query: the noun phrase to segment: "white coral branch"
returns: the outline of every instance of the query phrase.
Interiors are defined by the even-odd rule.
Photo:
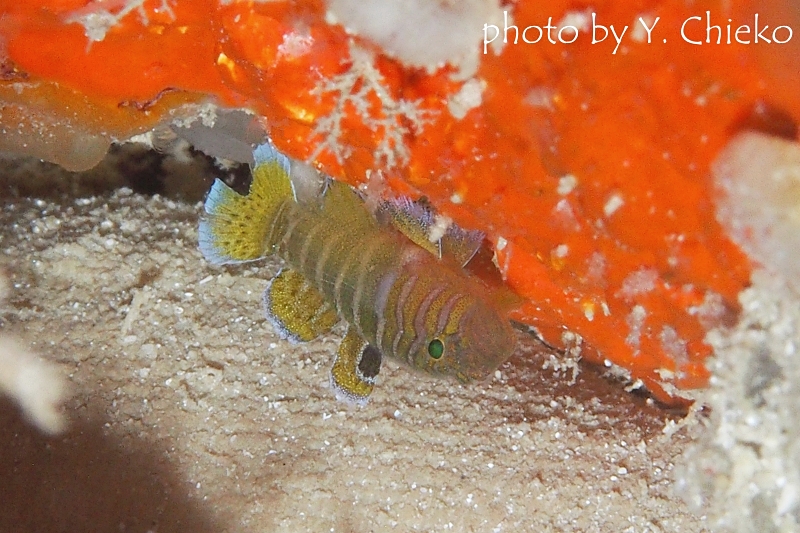
[[[144,5],[147,0],[127,0],[123,3],[122,8],[115,12],[100,6],[104,4],[102,0],[98,0],[75,12],[66,19],[66,23],[79,23],[84,27],[85,33],[90,43],[102,41],[110,29],[118,24],[131,12],[137,11],[144,26],[149,25],[149,19]],[[175,15],[168,0],[162,0],[158,10],[169,14],[174,21]]]
[[[340,164],[351,154],[351,148],[341,144],[342,122],[350,105],[364,124],[380,137],[376,149],[376,160],[384,162],[387,168],[394,168],[407,162],[411,156],[404,137],[411,132],[420,133],[424,126],[433,121],[432,112],[421,108],[420,101],[397,99],[387,90],[384,78],[375,66],[373,54],[351,43],[350,49],[351,67],[344,73],[322,81],[312,92],[320,97],[332,93],[336,95],[336,104],[329,114],[319,118],[313,132],[323,138],[309,158],[312,162],[325,150],[330,151]],[[376,110],[370,98],[374,94],[377,98],[380,107]]]

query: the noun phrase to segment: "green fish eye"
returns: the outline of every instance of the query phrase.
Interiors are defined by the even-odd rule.
[[[444,352],[444,345],[442,341],[438,339],[434,339],[429,343],[428,348],[428,352],[431,357],[435,359],[441,358]]]

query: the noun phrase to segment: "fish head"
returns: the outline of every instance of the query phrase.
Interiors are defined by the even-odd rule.
[[[464,383],[482,379],[488,376],[512,355],[515,343],[513,332],[509,322],[496,308],[483,302],[473,300],[463,311],[453,313],[446,326],[439,331],[433,332],[414,356],[415,366],[430,373],[451,375]]]

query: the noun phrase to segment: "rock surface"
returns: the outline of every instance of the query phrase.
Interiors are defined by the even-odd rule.
[[[340,331],[307,345],[295,346],[282,342],[261,315],[261,292],[278,266],[275,262],[217,269],[204,263],[197,249],[197,219],[201,206],[135,194],[124,188],[98,197],[57,201],[4,198],[0,207],[0,265],[12,282],[9,299],[0,311],[1,331],[18,337],[68,375],[73,395],[64,407],[71,427],[60,437],[44,437],[28,426],[10,402],[0,403],[0,500],[9,512],[0,513],[0,529],[28,532],[52,530],[242,532],[291,531],[703,531],[704,525],[672,491],[672,466],[688,442],[681,432],[666,438],[661,429],[672,424],[669,414],[630,394],[589,368],[573,379],[573,368],[521,333],[517,352],[489,382],[466,386],[418,375],[392,361],[382,369],[379,386],[367,407],[352,409],[336,402],[328,387],[328,372]]]

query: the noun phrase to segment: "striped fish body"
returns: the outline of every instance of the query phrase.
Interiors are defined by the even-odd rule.
[[[487,376],[510,355],[513,345],[510,325],[482,286],[459,269],[416,245],[391,226],[377,222],[355,191],[345,184],[331,181],[322,197],[299,202],[279,180],[288,180],[288,162],[283,162],[274,150],[265,155],[257,149],[253,184],[249,195],[241,198],[218,181],[206,204],[207,215],[200,227],[201,251],[213,262],[232,262],[255,259],[272,253],[277,254],[314,289],[363,342],[360,350],[370,347],[380,356],[394,357],[428,373],[452,375],[465,382]],[[280,315],[296,304],[291,299],[284,305],[266,305],[289,336],[298,328]],[[278,171],[260,172],[259,165],[276,165]],[[239,210],[228,209],[238,202]]]
[[[433,373],[455,374],[462,381],[482,378],[497,367],[509,354],[511,333],[507,321],[500,317],[488,298],[474,282],[415,245],[394,229],[375,223],[354,191],[344,184],[334,182],[321,206],[306,206],[293,202],[283,210],[273,233],[275,251],[294,269],[299,272],[334,305],[337,313],[358,331],[359,335],[385,355],[405,361],[413,367]],[[448,351],[461,356],[435,359],[429,355],[428,344],[438,338]],[[474,350],[468,344],[491,344],[477,357],[467,357]],[[353,212],[338,210],[347,205],[362,212],[360,224],[353,223]]]

